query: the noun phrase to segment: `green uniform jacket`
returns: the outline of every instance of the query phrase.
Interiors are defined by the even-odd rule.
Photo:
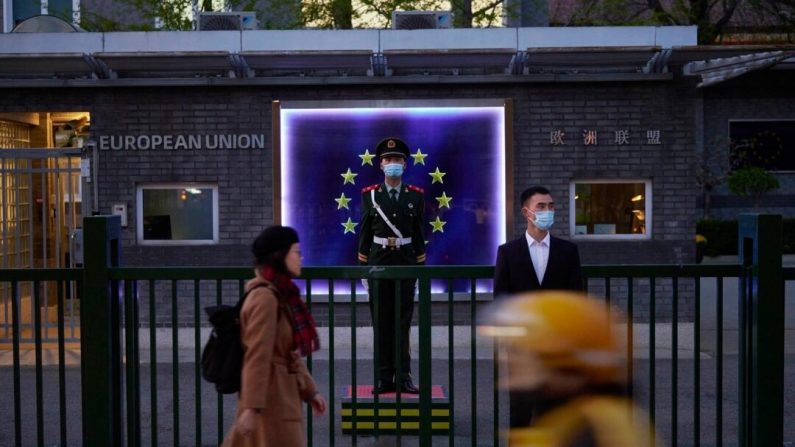
[[[424,209],[424,201],[423,190],[415,186],[403,184],[400,191],[397,204],[393,203],[388,194],[385,185],[381,183],[362,189],[362,206],[361,229],[359,239],[358,260],[361,265],[421,265],[425,263],[425,241],[423,233]],[[375,200],[389,220],[402,234],[403,238],[411,238],[411,243],[398,247],[384,247],[373,242],[373,237],[397,237],[377,211],[372,202],[371,195],[371,190],[375,190]]]

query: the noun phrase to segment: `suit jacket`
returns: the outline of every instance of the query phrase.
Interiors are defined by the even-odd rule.
[[[526,238],[524,234],[519,238],[505,243],[498,248],[494,280],[494,297],[526,291],[549,289],[561,289],[579,291],[583,289],[580,259],[577,246],[569,241],[550,236],[549,258],[543,281],[539,282],[533,266]]]

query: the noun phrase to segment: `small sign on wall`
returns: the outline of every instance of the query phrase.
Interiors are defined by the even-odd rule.
[[[121,227],[125,228],[128,226],[127,219],[127,213],[126,204],[121,203],[117,203],[112,205],[112,215],[117,215],[121,217]]]

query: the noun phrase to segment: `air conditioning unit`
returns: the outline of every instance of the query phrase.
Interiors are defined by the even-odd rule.
[[[453,27],[453,13],[450,11],[392,11],[392,28],[404,30],[421,29],[445,29]]]
[[[257,29],[257,21],[255,12],[245,11],[233,11],[231,12],[203,12],[199,13],[198,30],[204,31],[211,30],[253,30]]]

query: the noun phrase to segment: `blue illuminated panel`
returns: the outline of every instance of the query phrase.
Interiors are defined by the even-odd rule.
[[[298,104],[281,106],[281,222],[296,228],[300,234],[305,266],[356,265],[361,216],[361,188],[384,181],[378,158],[372,157],[372,165],[365,164],[361,155],[375,153],[375,146],[381,139],[391,136],[401,138],[409,145],[412,154],[425,154],[424,165],[409,157],[403,181],[425,189],[426,210],[424,227],[427,244],[427,265],[489,265],[494,263],[497,245],[505,241],[505,110],[504,106],[406,107],[301,108]],[[435,184],[431,175],[436,169],[444,175]],[[342,175],[349,171],[354,174],[347,183]],[[431,222],[445,222],[436,232]],[[450,197],[449,208],[439,205]],[[346,208],[340,204],[350,198]]]

